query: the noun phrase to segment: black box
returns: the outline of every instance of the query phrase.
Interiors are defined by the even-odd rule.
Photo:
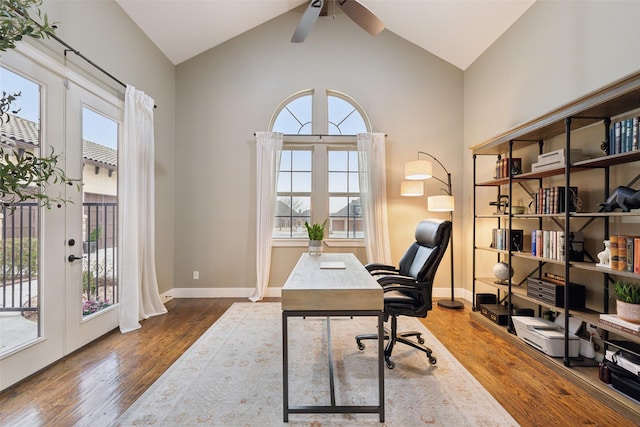
[[[508,309],[504,306],[497,304],[480,304],[480,310],[481,314],[497,324],[505,326],[508,324]]]
[[[497,298],[495,294],[485,293],[477,293],[476,296],[476,300],[475,304],[477,308],[478,307],[483,304],[496,304],[497,302]]]

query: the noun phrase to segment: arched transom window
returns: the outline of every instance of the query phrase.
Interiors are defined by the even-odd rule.
[[[327,219],[327,237],[331,239],[362,240],[364,236],[360,198],[358,155],[356,144],[356,134],[371,131],[371,125],[363,109],[354,99],[343,93],[327,89],[320,97],[311,89],[292,94],[277,107],[272,119],[270,128],[285,135],[280,165],[273,235],[274,239],[307,239],[304,223],[321,223]]]

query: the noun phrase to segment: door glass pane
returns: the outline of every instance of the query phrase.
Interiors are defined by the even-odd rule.
[[[117,275],[117,218],[118,196],[117,192],[118,140],[118,123],[84,106],[82,118],[83,144],[83,229],[82,312],[84,316],[89,316],[118,302]]]
[[[40,336],[39,295],[41,294],[38,282],[40,265],[39,255],[41,246],[40,225],[38,202],[28,200],[14,205],[14,209],[0,206],[0,249],[2,268],[0,272],[2,283],[0,291],[0,355],[19,347]],[[1,90],[9,95],[17,95],[7,114],[2,117],[0,147],[3,154],[8,154],[13,160],[18,156],[40,156],[40,89],[39,85],[0,66]],[[22,189],[28,193],[38,191],[27,186]],[[4,201],[11,201],[11,195],[3,195]],[[5,163],[4,155],[0,162]]]

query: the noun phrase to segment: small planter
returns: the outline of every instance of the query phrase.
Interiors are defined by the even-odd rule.
[[[319,255],[322,253],[323,249],[322,240],[309,240],[309,254],[312,255]]]
[[[87,241],[83,242],[83,253],[92,253],[96,252],[97,248],[97,242],[95,241]]]
[[[618,300],[616,305],[617,313],[618,317],[626,321],[638,324],[640,324],[640,304],[634,304],[623,302]]]

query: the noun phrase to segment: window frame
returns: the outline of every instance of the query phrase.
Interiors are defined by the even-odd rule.
[[[328,149],[333,146],[342,149],[357,150],[356,136],[326,135],[321,136],[313,135],[283,135],[283,149],[312,147],[312,184],[311,207],[311,222],[319,222],[329,217],[328,168]],[[327,238],[323,240],[328,247],[364,247],[364,238]],[[272,238],[272,247],[304,247],[308,245],[308,238]]]

